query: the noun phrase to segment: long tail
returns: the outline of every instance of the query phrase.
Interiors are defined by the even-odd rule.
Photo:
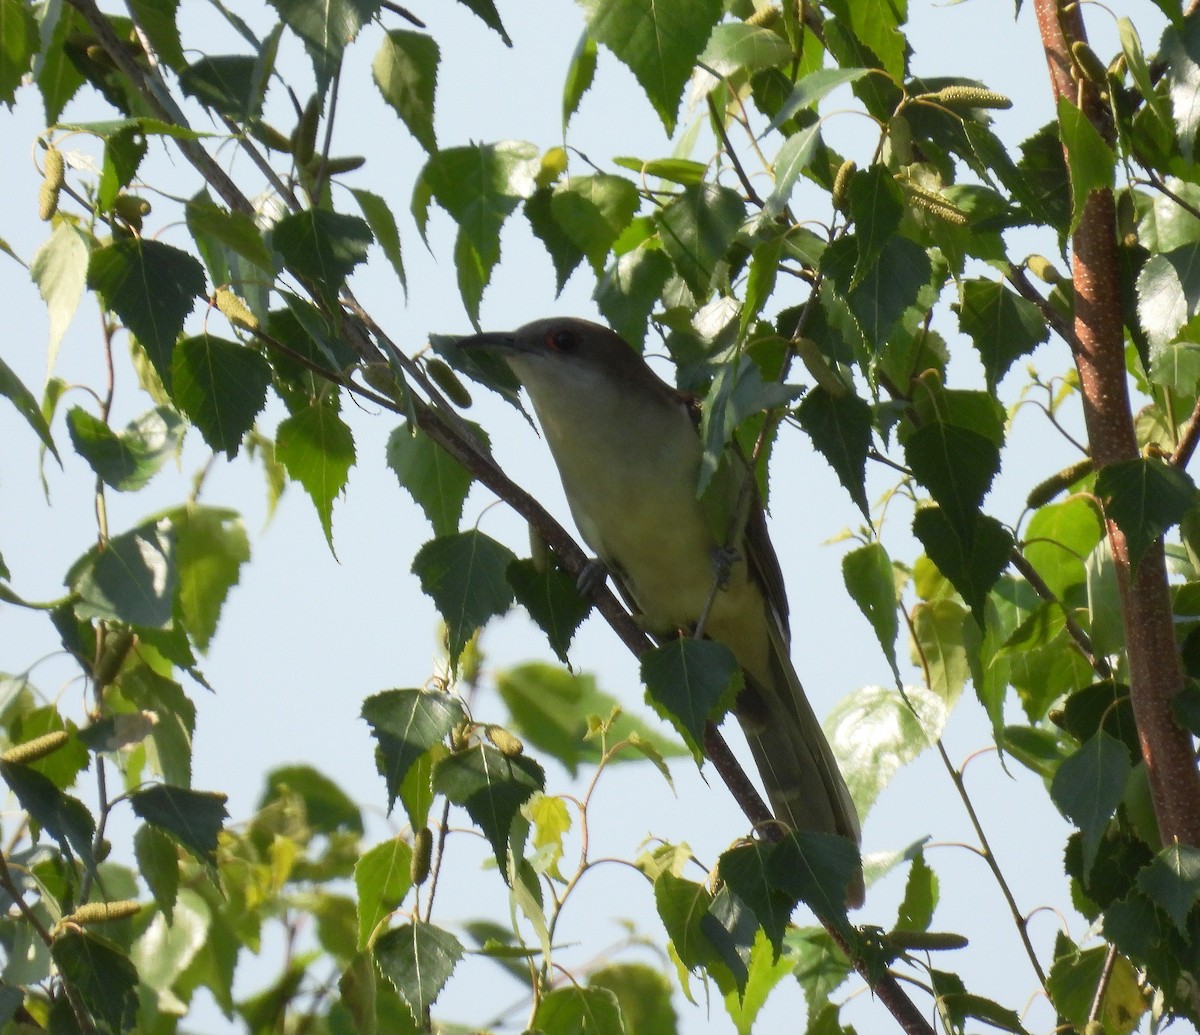
[[[775,815],[796,830],[836,833],[860,843],[860,827],[856,807],[821,726],[807,698],[782,641],[773,637],[771,665],[774,686],[766,687],[757,684],[747,672],[747,687],[739,696],[736,713],[745,734]],[[848,890],[847,903],[855,908],[863,903],[864,889],[861,873]]]

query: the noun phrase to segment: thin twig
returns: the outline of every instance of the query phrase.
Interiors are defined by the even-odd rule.
[[[1078,344],[1074,329],[1068,317],[1055,308],[1031,283],[1021,267],[1010,266],[1005,277],[1022,297],[1033,303],[1039,310],[1047,323],[1071,348],[1073,353],[1077,351]]]
[[[1172,465],[1182,470],[1187,466],[1200,441],[1200,396],[1197,401],[1185,427],[1182,435],[1170,460]]]

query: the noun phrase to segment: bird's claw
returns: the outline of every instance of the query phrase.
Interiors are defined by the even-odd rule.
[[[741,554],[736,548],[729,546],[721,546],[715,548],[712,553],[712,561],[716,583],[718,588],[723,591],[727,589],[730,583],[734,564],[741,559]]]
[[[576,588],[584,598],[591,599],[599,591],[606,581],[609,572],[607,564],[601,558],[590,558],[581,569],[576,579]]]

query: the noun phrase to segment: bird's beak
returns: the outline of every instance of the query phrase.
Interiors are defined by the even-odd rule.
[[[457,343],[458,347],[469,351],[490,349],[500,352],[510,352],[519,350],[516,337],[512,332],[485,332],[467,336],[459,339]]]

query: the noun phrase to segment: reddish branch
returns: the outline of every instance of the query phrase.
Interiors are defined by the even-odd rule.
[[[1173,701],[1184,684],[1175,639],[1162,540],[1146,551],[1135,570],[1131,568],[1126,538],[1110,519],[1105,523],[1117,574],[1129,661],[1132,702],[1162,842],[1200,845],[1200,777],[1192,753],[1191,736],[1174,720]],[[1074,351],[1091,454],[1098,468],[1139,457],[1125,368],[1115,204],[1111,189],[1090,193],[1072,241],[1075,298]],[[1071,74],[1071,43],[1087,39],[1078,4],[1062,10],[1055,0],[1036,0],[1035,7],[1055,100],[1082,101],[1084,114],[1107,140],[1112,138],[1112,128],[1102,101],[1087,81],[1080,90]]]

